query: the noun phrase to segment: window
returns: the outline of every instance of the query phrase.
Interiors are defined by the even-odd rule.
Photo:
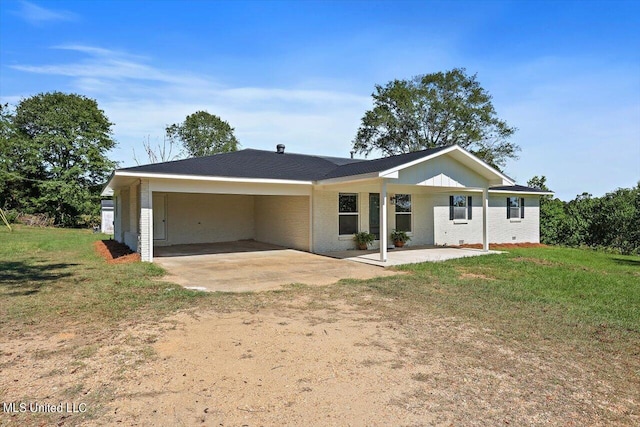
[[[514,218],[524,218],[524,198],[512,197],[507,197],[507,219]]]
[[[348,235],[358,233],[358,199],[357,194],[341,194],[339,196],[339,235]]]
[[[399,231],[411,232],[412,218],[412,212],[411,195],[407,194],[396,194],[395,199],[396,225],[395,229]]]
[[[450,208],[450,220],[472,220],[472,196],[452,195],[449,200]]]

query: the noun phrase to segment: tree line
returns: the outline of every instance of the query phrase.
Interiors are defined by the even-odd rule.
[[[12,109],[8,104],[0,105],[0,207],[8,213],[7,217],[13,221],[19,215],[25,215],[26,221],[47,225],[52,224],[71,227],[96,225],[99,221],[100,193],[111,172],[117,167],[117,163],[109,159],[108,152],[117,145],[111,129],[113,125],[99,107],[96,101],[81,95],[53,92],[40,94],[22,100]],[[180,147],[173,159],[161,146],[157,151],[151,147],[149,141],[143,144],[149,163],[187,157],[201,156],[237,150],[239,144],[233,133],[233,128],[225,121],[202,110],[188,116],[183,122],[167,126],[165,131],[171,147]]]
[[[608,249],[625,254],[640,254],[640,181],[634,188],[620,188],[601,197],[594,197],[588,193],[582,193],[568,203],[552,196],[542,196],[540,200],[540,232],[541,242],[545,244]],[[529,186],[548,191],[545,177],[536,176],[527,182]]]

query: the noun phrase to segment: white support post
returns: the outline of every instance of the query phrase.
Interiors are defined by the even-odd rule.
[[[483,214],[483,221],[482,225],[483,235],[483,251],[489,251],[489,232],[488,227],[489,197],[488,188],[483,188],[482,198]]]
[[[140,247],[139,251],[141,255],[141,261],[153,262],[153,206],[152,191],[150,183],[148,179],[142,179],[140,183]]]
[[[313,216],[314,208],[313,190],[312,188],[309,197],[309,252],[314,253],[314,235],[313,231],[314,223],[314,214]]]
[[[381,185],[380,202],[380,262],[387,262],[387,246],[388,242],[387,217],[387,184],[384,178]]]

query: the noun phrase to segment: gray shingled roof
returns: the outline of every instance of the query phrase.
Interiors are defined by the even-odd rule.
[[[447,146],[419,151],[382,158],[364,161],[356,163],[347,164],[335,169],[321,179],[327,179],[341,177],[358,175],[370,173],[381,172],[410,162],[436,153],[450,147]]]
[[[514,185],[512,186],[498,186],[490,187],[489,190],[507,191],[518,192],[530,192],[549,193],[549,191],[538,189],[540,188],[535,188],[519,185]]]
[[[255,178],[310,181],[363,174],[383,171],[438,152],[448,147],[437,148],[371,160],[330,157],[288,153],[280,154],[275,152],[251,149],[247,149],[234,152],[147,165],[119,169],[125,171],[164,174],[191,175],[243,178]]]

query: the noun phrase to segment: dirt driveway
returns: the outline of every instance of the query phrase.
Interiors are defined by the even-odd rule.
[[[344,278],[363,279],[400,274],[380,267],[327,257],[253,241],[239,241],[211,244],[179,245],[155,249],[155,262],[167,270],[168,274],[163,279],[191,289],[210,291],[239,292],[271,290],[291,283],[303,283],[309,285],[328,285]]]

